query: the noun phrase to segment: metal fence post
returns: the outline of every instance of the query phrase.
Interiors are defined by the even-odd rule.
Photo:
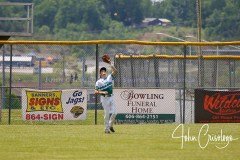
[[[85,81],[86,77],[85,79],[86,75],[85,77],[86,67],[85,69],[86,65],[86,62],[85,64],[86,60],[85,57],[82,57],[82,84],[83,88],[85,85]]]
[[[159,62],[156,57],[156,55],[154,55],[154,67],[155,77],[155,81],[156,87],[160,87],[159,71]]]
[[[66,81],[66,77],[65,68],[66,67],[65,64],[65,53],[62,48],[61,51],[60,51],[62,55],[62,78],[63,76],[62,82],[64,83]]]
[[[183,120],[182,121],[184,125],[185,121],[185,114],[186,100],[186,93],[185,95],[186,91],[186,57],[187,47],[188,46],[184,45],[184,53],[183,68]]]
[[[231,66],[232,68],[231,64],[231,60],[228,60],[229,64],[228,62],[229,66],[228,64],[229,70],[229,86],[231,89],[232,85],[232,78],[231,69],[232,71]]]
[[[133,58],[131,54],[131,61],[130,59],[131,63],[131,72],[132,78],[131,76],[132,80],[132,87],[135,87],[135,79],[134,72],[135,74],[133,64]]]
[[[177,80],[179,88],[179,96],[180,112],[180,120],[182,124],[183,122],[183,105],[182,101],[183,102],[182,98],[183,90],[182,92],[183,88],[184,75],[183,60],[179,59],[181,60],[178,60],[178,69],[179,73],[177,77],[178,78]]]
[[[9,112],[8,123],[10,126],[11,122],[11,109],[12,95],[12,45],[10,45],[10,72],[9,87]]]
[[[99,76],[99,74],[98,76],[99,64],[99,57],[98,44],[96,44],[96,77],[95,78],[97,82]],[[95,126],[97,123],[97,107],[98,97],[96,93],[95,98]]]
[[[40,58],[39,62],[38,71],[38,88],[39,90],[42,89],[42,61]]]
[[[233,87],[235,87],[235,83],[236,75],[236,62],[237,61],[233,60]]]
[[[218,81],[217,83],[218,78],[217,75],[218,77],[217,71],[218,73],[218,61],[217,63],[218,59],[215,61],[213,63],[213,71],[212,75],[213,79],[212,80],[212,85],[214,88],[218,88]]]
[[[170,65],[170,60],[167,60],[168,66],[168,74],[167,75],[168,87],[170,87],[171,81],[170,83],[171,77],[170,78],[171,73],[170,68],[171,70]]]
[[[2,109],[4,108],[5,104],[5,90],[6,92],[5,85],[6,80],[5,75],[5,45],[3,45],[2,49],[3,49],[2,64],[2,102],[0,110],[0,122],[2,118]]]
[[[182,92],[180,87],[179,90],[179,100],[180,114],[180,123],[182,123],[183,116],[182,115],[183,111],[182,110]]]

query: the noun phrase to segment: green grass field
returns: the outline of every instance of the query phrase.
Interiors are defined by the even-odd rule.
[[[239,150],[240,146],[240,139],[230,142],[226,148],[220,150],[214,145],[223,146],[227,143],[221,142],[210,142],[205,149],[201,149],[196,141],[184,143],[183,149],[181,149],[181,139],[173,139],[172,134],[174,130],[178,125],[176,124],[163,124],[115,125],[116,133],[110,134],[105,134],[103,130],[102,120],[99,125],[93,125],[93,118],[91,121],[78,123],[77,122],[53,123],[58,125],[52,125],[45,123],[38,123],[31,125],[27,125],[19,120],[19,116],[15,116],[17,112],[13,114],[15,118],[14,120],[16,124],[12,125],[0,125],[0,159],[6,160],[15,159],[21,160],[56,159],[66,160],[79,159],[175,159],[173,160],[180,159],[188,160],[192,159],[196,160],[209,159],[231,160],[240,159],[240,154]],[[239,124],[209,124],[209,129],[208,134],[220,134],[221,130],[222,129],[224,135],[231,135],[235,138],[240,138],[240,128]],[[187,134],[187,128],[190,128],[190,135],[197,137],[200,129],[204,124],[190,124],[188,125],[184,125],[184,134]],[[175,135],[180,135],[181,130],[178,130]],[[204,137],[201,142],[206,142],[206,137]],[[89,116],[94,116],[90,111]],[[103,117],[99,115],[99,120]]]

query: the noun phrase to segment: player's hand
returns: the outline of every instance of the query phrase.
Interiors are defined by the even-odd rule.
[[[109,93],[107,91],[103,91],[95,90],[95,94],[99,94],[106,95]]]
[[[106,91],[104,91],[103,94],[106,95],[109,93]]]
[[[99,94],[99,91],[97,90],[95,90],[94,94]]]

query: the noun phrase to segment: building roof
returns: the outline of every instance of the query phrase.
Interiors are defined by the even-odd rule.
[[[13,56],[12,59],[13,62],[32,62],[32,57],[28,56]],[[5,56],[4,59],[5,57],[5,61],[9,62],[10,60],[10,56]],[[3,57],[1,55],[0,57],[0,61],[3,61]]]
[[[141,22],[146,23],[157,20],[157,18],[146,18]]]
[[[170,23],[171,21],[167,19],[163,18],[159,18],[160,21],[164,23]]]
[[[156,21],[156,20],[161,22],[164,23],[170,23],[171,21],[165,18],[158,18],[160,19],[156,18],[146,18],[141,22],[145,23],[152,22],[152,21]]]

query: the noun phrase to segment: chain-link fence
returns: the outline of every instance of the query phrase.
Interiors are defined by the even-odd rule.
[[[99,68],[103,66],[107,66],[109,72],[110,67],[101,61],[101,57],[105,54],[109,54],[113,60],[114,64],[118,71],[118,75],[115,79],[115,88],[122,89],[142,89],[144,94],[144,89],[162,89],[172,89],[176,92],[173,96],[175,100],[175,114],[175,121],[178,123],[190,123],[194,122],[194,89],[198,88],[225,89],[237,89],[240,85],[239,75],[240,59],[238,56],[240,52],[240,43],[220,42],[210,43],[212,42],[199,43],[187,42],[150,42],[128,41],[100,41],[78,42],[58,42],[2,41],[0,53],[1,55],[0,64],[1,74],[0,78],[1,94],[0,98],[1,114],[1,120],[0,124],[16,124],[49,123],[60,124],[64,123],[83,124],[91,124],[102,123],[102,108],[99,102],[99,98],[94,95],[95,82],[99,77]],[[87,93],[87,119],[82,121],[53,121],[49,122],[35,121],[23,121],[22,114],[22,89],[55,90],[69,90],[69,94],[73,94],[70,89],[86,89]],[[121,106],[118,102],[116,105]]]

